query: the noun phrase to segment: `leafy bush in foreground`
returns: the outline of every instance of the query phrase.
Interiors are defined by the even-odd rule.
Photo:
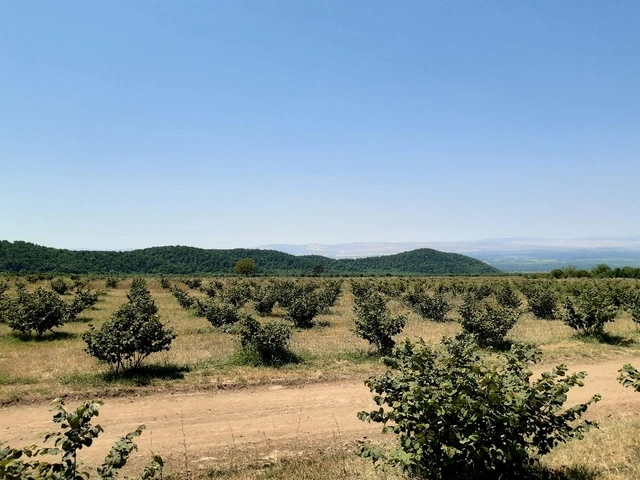
[[[33,445],[24,448],[0,447],[0,478],[9,480],[30,479],[36,480],[55,479],[84,480],[90,477],[89,472],[81,471],[82,465],[78,460],[78,451],[85,447],[89,447],[103,430],[99,425],[91,425],[91,419],[98,414],[98,409],[103,403],[99,401],[88,401],[71,411],[66,410],[62,401],[56,399],[53,421],[60,424],[61,431],[45,434],[45,442],[54,439],[54,447],[40,447]],[[114,445],[97,470],[99,477],[104,480],[112,480],[116,478],[120,469],[124,467],[132,451],[138,449],[133,439],[141,434],[146,426],[140,425],[136,430],[123,437]],[[164,463],[160,455],[154,454],[150,462],[136,479],[152,479],[161,474]]]
[[[99,360],[108,364],[110,371],[115,374],[128,370],[139,368],[144,359],[153,353],[169,349],[171,343],[175,336],[170,328],[160,322],[156,315],[157,309],[144,280],[136,277],[133,282],[128,297],[129,301],[121,306],[99,330],[90,325],[88,331],[83,334],[83,338],[87,345],[85,351]]]
[[[618,380],[623,386],[632,388],[638,392],[640,392],[640,372],[634,367],[630,364],[625,364],[622,369],[619,370],[620,376],[619,374]]]
[[[369,458],[379,465],[388,464],[398,466],[413,478],[446,479],[464,478],[477,479],[520,478],[519,474],[557,445],[582,436],[594,424],[585,420],[577,421],[590,405],[600,399],[599,394],[582,404],[564,409],[567,393],[575,385],[581,386],[585,372],[568,375],[565,365],[560,365],[531,382],[530,365],[540,359],[540,352],[523,345],[514,345],[510,351],[500,355],[500,361],[485,357],[480,348],[467,336],[443,340],[442,348],[432,347],[421,341],[417,343],[405,342],[394,350],[394,356],[383,358],[389,370],[381,377],[371,377],[366,383],[375,394],[374,399],[380,409],[357,414],[361,420],[377,422],[384,424],[383,432],[394,432],[399,445],[387,454],[368,447],[362,448],[361,455]]]

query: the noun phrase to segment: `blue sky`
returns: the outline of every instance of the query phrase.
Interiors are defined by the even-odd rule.
[[[63,248],[116,249],[178,244],[212,248],[250,247],[272,243],[339,243],[357,241],[448,241],[503,237],[638,236],[640,160],[640,3],[633,1],[446,1],[142,1],[0,1],[0,239],[21,240]]]

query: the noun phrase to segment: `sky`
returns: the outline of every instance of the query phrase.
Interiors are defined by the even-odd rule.
[[[167,245],[227,248],[280,244],[473,240],[510,237],[620,237],[640,235],[640,27],[640,1],[448,1],[306,0],[72,1],[0,0],[0,239],[73,249],[125,249]]]

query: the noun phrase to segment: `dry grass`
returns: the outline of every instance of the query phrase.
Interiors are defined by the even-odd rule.
[[[44,399],[89,392],[102,395],[118,395],[133,388],[162,389],[212,388],[219,385],[238,386],[275,382],[305,382],[356,376],[363,378],[379,369],[379,361],[370,354],[368,343],[354,335],[353,297],[346,281],[343,294],[330,312],[317,318],[319,326],[295,332],[291,348],[304,359],[301,363],[280,368],[257,368],[238,365],[230,360],[237,349],[237,341],[234,336],[215,329],[203,318],[197,317],[180,307],[169,291],[160,289],[159,279],[149,278],[148,285],[159,308],[161,319],[168,322],[177,334],[170,351],[154,355],[148,361],[153,367],[144,378],[126,378],[111,380],[106,377],[107,369],[85,353],[81,336],[89,323],[99,326],[124,302],[131,280],[122,280],[117,289],[108,289],[95,309],[83,313],[79,322],[66,324],[55,335],[39,341],[23,339],[14,335],[6,325],[0,325],[0,403]],[[538,320],[525,311],[509,335],[510,340],[536,344],[543,352],[544,360],[552,361],[584,359],[592,360],[633,355],[640,352],[640,334],[628,313],[622,313],[615,322],[606,326],[611,341],[607,343],[577,338],[573,331],[559,320]],[[458,296],[449,315],[452,321],[438,323],[424,320],[400,302],[392,300],[389,305],[392,314],[404,314],[408,319],[406,327],[396,340],[422,338],[429,342],[439,342],[442,337],[454,335],[460,331],[455,308],[460,301]],[[458,279],[442,281],[480,284],[484,279]],[[93,280],[89,286],[94,289],[105,289],[104,280]],[[276,308],[273,316],[264,320],[281,319],[286,312]],[[27,285],[30,290],[40,286],[48,286],[48,282]],[[433,287],[439,279],[427,279],[424,283]],[[249,304],[244,310],[248,313],[254,313]],[[190,290],[190,294],[202,296],[198,291]]]
[[[590,469],[598,472],[598,478],[609,480],[634,480],[640,478],[640,421],[637,417],[633,419],[613,421],[603,421],[599,429],[589,432],[582,441],[575,441],[557,448],[545,459],[545,463],[553,467],[583,465],[588,465]]]
[[[355,478],[361,479],[396,480],[404,478],[398,470],[390,469],[378,472],[370,462],[357,456],[357,445],[341,445],[338,438],[334,447],[318,448],[297,446],[287,449],[266,451],[249,448],[237,448],[233,446],[215,458],[193,459],[185,464],[182,458],[168,459],[168,477],[177,479],[192,478],[196,479],[215,478],[234,480],[267,479],[295,480],[299,479],[316,480],[346,479]],[[559,447],[542,459],[542,466],[548,473],[547,480],[637,480],[640,476],[640,420],[636,415],[630,419],[605,422],[599,428],[588,433],[583,440],[575,440]]]
[[[99,326],[125,301],[130,280],[121,281],[118,289],[108,289],[95,309],[84,313],[81,321],[65,325],[56,335],[40,341],[23,339],[14,335],[6,325],[0,325],[0,403],[24,401],[42,401],[59,396],[118,395],[149,390],[188,390],[270,383],[316,382],[345,377],[365,378],[381,368],[376,357],[368,354],[369,344],[354,335],[353,297],[346,281],[343,294],[330,312],[317,318],[320,326],[295,332],[291,348],[303,358],[301,363],[276,369],[241,366],[230,360],[238,347],[235,337],[212,327],[205,319],[196,317],[181,308],[169,292],[161,289],[157,279],[149,279],[148,283],[163,320],[169,321],[177,336],[170,351],[152,356],[149,361],[153,368],[147,377],[108,379],[106,368],[85,353],[81,336],[89,323]],[[398,472],[376,472],[369,462],[354,455],[355,445],[345,445],[335,439],[320,446],[298,444],[285,452],[231,448],[214,459],[168,458],[167,478],[289,479],[400,479]],[[590,432],[583,441],[576,441],[555,450],[543,463],[551,468],[572,467],[587,473],[570,478],[631,479],[640,479],[640,418],[633,417],[604,419],[600,429]],[[607,325],[608,343],[580,338],[559,320],[540,320],[525,311],[509,335],[510,340],[535,344],[542,350],[544,362],[575,361],[625,357],[640,354],[640,332],[628,313],[621,313],[615,322]],[[422,337],[428,342],[434,343],[461,331],[454,309],[449,315],[452,321],[437,323],[423,320],[399,301],[391,301],[391,313],[407,315],[407,325],[397,340]],[[93,289],[104,289],[104,280],[93,280],[90,285]],[[285,312],[276,309],[274,316],[265,320],[281,319]],[[427,279],[433,285],[438,279]],[[30,290],[39,285],[28,284]],[[469,279],[477,284],[483,280]],[[245,312],[253,312],[249,305]]]

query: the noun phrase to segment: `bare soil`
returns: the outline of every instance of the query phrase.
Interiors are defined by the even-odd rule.
[[[95,465],[105,456],[114,441],[140,424],[147,424],[147,429],[138,441],[140,458],[149,458],[149,451],[157,451],[172,462],[191,468],[218,462],[245,461],[262,463],[320,448],[342,446],[366,438],[378,438],[381,425],[360,422],[356,416],[357,412],[374,408],[371,391],[359,379],[297,386],[274,386],[228,391],[158,394],[107,399],[96,421],[106,430],[91,448],[80,455],[88,465]],[[640,364],[640,357],[631,357],[596,363],[569,364],[570,371],[588,371],[584,387],[574,389],[569,398],[570,404],[586,400],[596,393],[602,394],[602,401],[591,407],[587,417],[598,420],[636,418],[640,413],[640,394],[621,386],[616,380],[619,370],[624,363]],[[42,433],[56,429],[46,405],[11,405],[0,410],[0,439],[12,446],[22,446],[41,442]],[[549,369],[549,365],[535,368],[538,373]]]

